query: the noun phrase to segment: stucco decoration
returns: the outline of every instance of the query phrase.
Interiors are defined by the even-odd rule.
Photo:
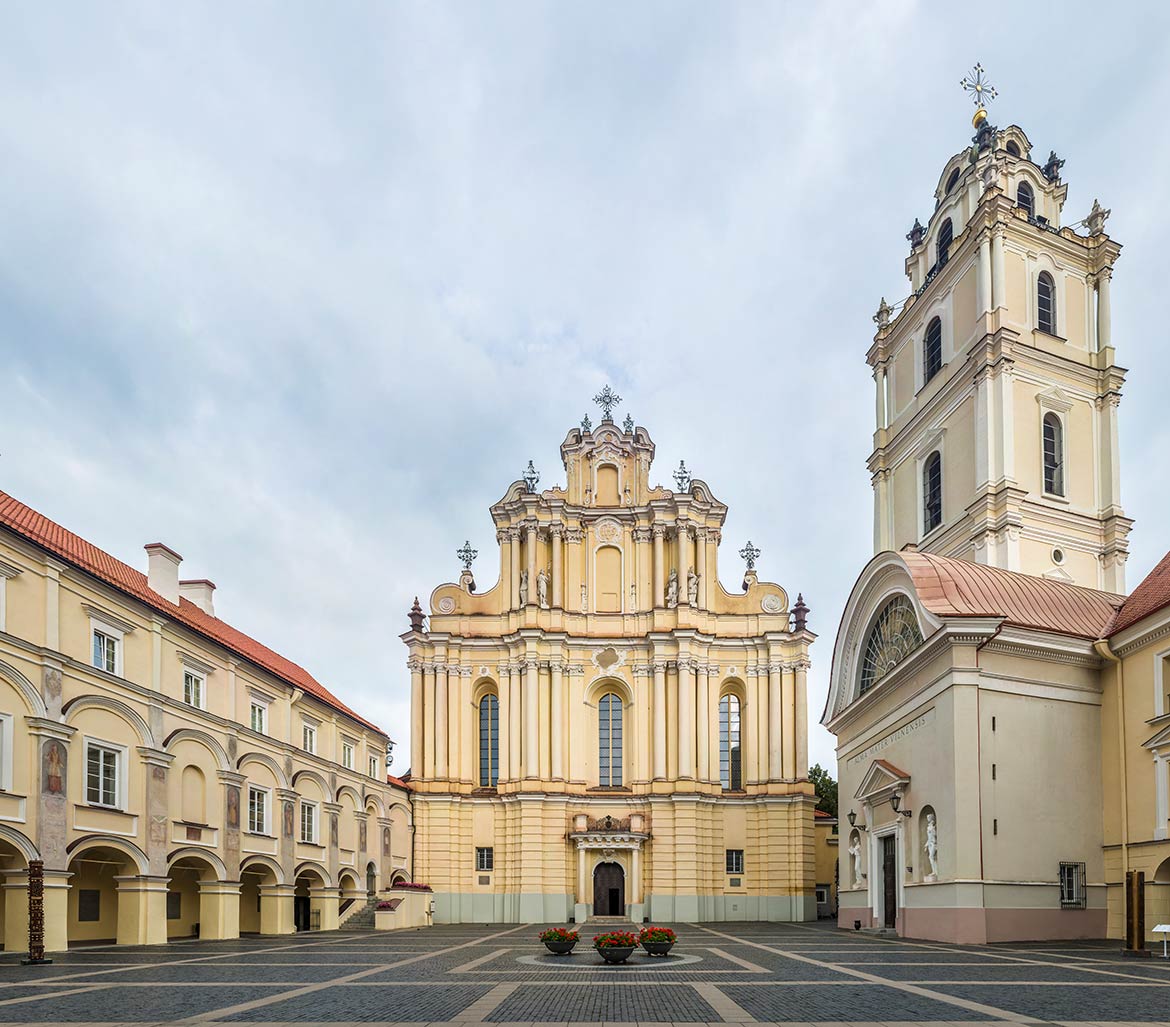
[[[456,603],[453,597],[445,596],[440,598],[436,604],[437,611],[442,614],[450,614],[454,612],[456,608]]]
[[[936,815],[933,810],[928,810],[925,817],[926,823],[924,849],[929,864],[930,870],[925,879],[932,882],[938,878],[938,844]]]
[[[861,886],[862,875],[861,868],[861,848],[859,835],[855,831],[851,838],[851,843],[848,851],[851,857],[852,875],[852,887],[857,888]]]
[[[666,586],[665,595],[666,607],[675,609],[678,605],[679,584],[677,570],[672,567]]]
[[[602,542],[609,542],[611,543],[620,541],[622,533],[621,524],[617,521],[609,518],[605,518],[598,521],[596,525],[595,532],[597,539]]]
[[[774,594],[764,595],[761,601],[761,608],[763,612],[771,614],[778,614],[783,612],[785,604],[781,596]]]

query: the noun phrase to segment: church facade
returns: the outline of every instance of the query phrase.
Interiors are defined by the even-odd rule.
[[[727,509],[703,482],[678,469],[673,490],[650,483],[654,443],[628,416],[620,428],[610,417],[613,396],[605,389],[601,423],[570,430],[561,447],[567,483],[539,492],[533,467],[491,509],[499,545],[497,582],[477,591],[467,545],[460,580],[434,589],[426,616],[417,603],[406,635],[412,687],[412,794],[416,827],[415,874],[435,890],[435,922],[580,922],[599,915],[632,921],[807,920],[816,918],[813,786],[807,780],[807,676],[810,642],[803,603],[791,604],[783,587],[757,580],[754,546],[741,551],[748,564],[741,591],[727,592],[718,579],[721,533]]]

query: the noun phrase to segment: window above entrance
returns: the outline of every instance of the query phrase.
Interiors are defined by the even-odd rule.
[[[923,643],[923,637],[913,605],[905,595],[900,594],[887,601],[875,617],[864,646],[860,677],[859,694],[863,695],[910,655]]]

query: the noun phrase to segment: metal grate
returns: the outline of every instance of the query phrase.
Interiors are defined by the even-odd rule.
[[[1087,905],[1086,882],[1086,864],[1082,862],[1060,862],[1060,886],[1061,908],[1070,909],[1085,909]]]

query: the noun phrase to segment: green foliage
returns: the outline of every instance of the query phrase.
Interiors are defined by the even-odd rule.
[[[838,815],[838,787],[836,781],[827,770],[816,764],[809,771],[808,778],[814,785],[818,801],[817,808],[827,813],[835,819]]]

